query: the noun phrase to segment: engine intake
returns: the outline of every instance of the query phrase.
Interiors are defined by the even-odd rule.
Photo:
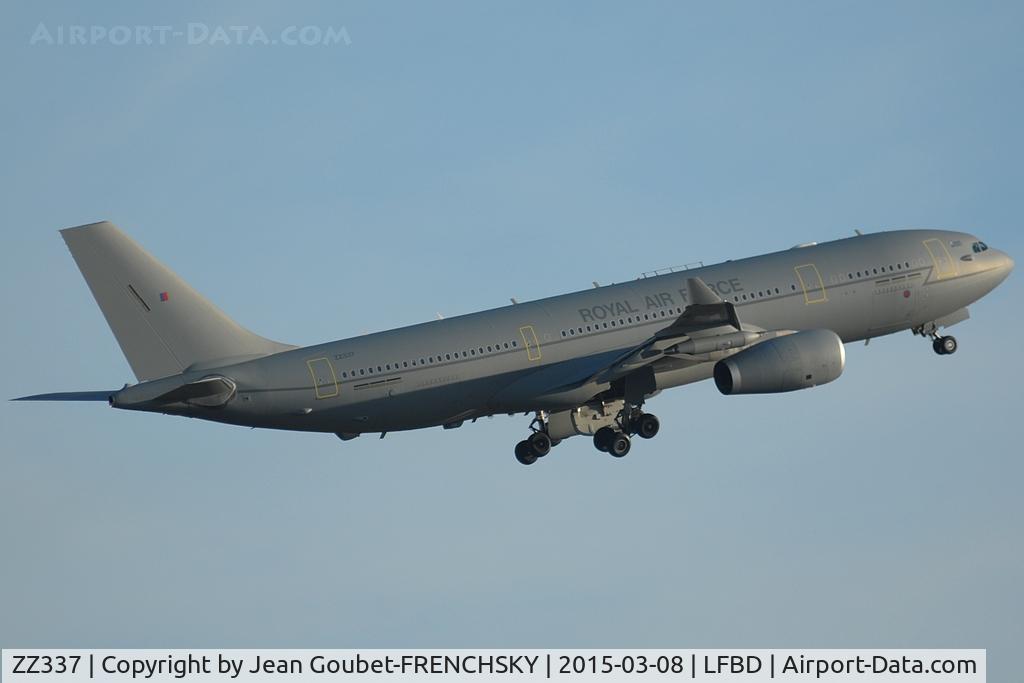
[[[839,336],[831,330],[807,330],[761,342],[729,358],[719,361],[714,368],[714,380],[720,392],[726,395],[789,392],[831,382],[842,374],[845,364],[845,349]]]

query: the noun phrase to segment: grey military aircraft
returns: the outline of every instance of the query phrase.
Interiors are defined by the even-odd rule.
[[[700,264],[646,274],[638,279],[549,298],[302,348],[263,338],[237,324],[108,221],[62,230],[62,235],[139,382],[116,390],[46,394],[15,399],[105,401],[115,408],[179,415],[250,427],[333,433],[345,441],[364,434],[440,426],[454,429],[466,421],[502,413],[533,415],[528,436],[514,447],[518,462],[532,464],[569,436],[589,435],[597,449],[620,458],[629,452],[633,435],[649,440],[659,432],[659,420],[642,406],[661,390],[711,378],[724,395],[787,392],[832,382],[845,370],[844,344],[907,330],[930,340],[937,355],[954,354],[958,341],[938,331],[968,319],[968,306],[999,286],[1015,266],[1011,257],[967,233],[936,230],[900,230],[861,235],[708,266]]]

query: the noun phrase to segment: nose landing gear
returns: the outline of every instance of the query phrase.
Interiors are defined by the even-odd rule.
[[[950,355],[956,352],[958,347],[958,343],[954,336],[941,336],[935,335],[933,338],[933,349],[936,354],[941,355]]]
[[[911,329],[915,335],[931,337],[932,341],[932,347],[934,352],[939,355],[952,355],[958,350],[958,343],[955,337],[951,336],[940,336],[938,333],[939,326],[936,322],[930,322]],[[961,319],[966,319],[966,310],[965,308],[964,315]]]

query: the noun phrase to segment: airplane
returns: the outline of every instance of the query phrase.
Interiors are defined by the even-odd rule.
[[[711,378],[723,395],[778,393],[810,388],[836,380],[845,369],[845,344],[908,330],[929,340],[939,356],[956,353],[957,340],[938,331],[969,319],[968,307],[998,286],[1015,267],[1011,257],[967,233],[941,230],[897,230],[865,234],[707,266],[698,264],[648,273],[629,281],[504,307],[306,347],[268,340],[237,324],[109,221],[60,231],[138,381],[120,389],[34,395],[12,400],[105,401],[114,408],[184,416],[249,427],[331,433],[346,441],[361,435],[442,426],[448,430],[493,414],[533,415],[528,435],[513,448],[518,462],[531,465],[566,438],[581,435],[591,438],[596,448],[620,459],[631,450],[632,437],[653,438],[660,430],[659,418],[643,410],[645,403],[663,390]]]

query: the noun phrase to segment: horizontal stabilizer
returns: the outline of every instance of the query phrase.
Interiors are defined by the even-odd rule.
[[[113,394],[117,394],[118,389],[105,391],[67,392],[50,393],[34,395],[10,399],[14,401],[100,401],[107,402]]]
[[[232,381],[222,377],[216,376],[206,378],[183,385],[153,399],[154,403],[162,403],[166,404],[190,401],[203,405],[208,403],[212,405],[222,405],[234,395],[235,385]]]

